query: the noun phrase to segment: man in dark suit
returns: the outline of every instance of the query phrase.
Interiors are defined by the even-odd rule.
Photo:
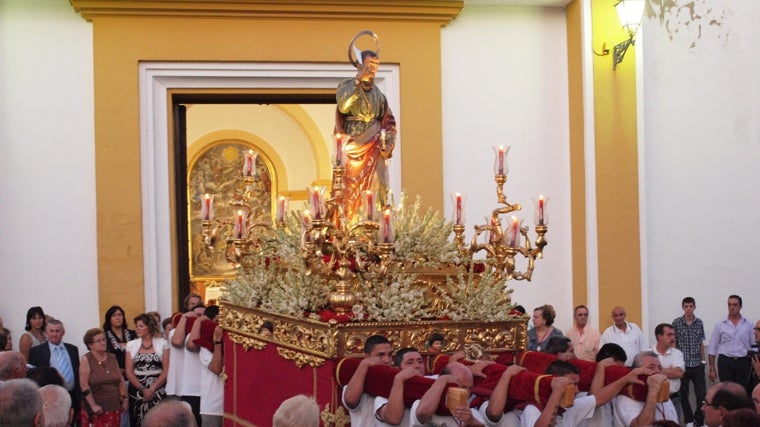
[[[30,351],[29,363],[37,368],[42,367],[55,367],[64,379],[65,387],[71,396],[72,406],[75,413],[79,412],[81,397],[81,390],[79,384],[79,360],[78,349],[76,346],[62,342],[65,331],[64,326],[60,320],[53,319],[47,322],[46,329],[46,334],[48,339],[48,343],[32,347]]]

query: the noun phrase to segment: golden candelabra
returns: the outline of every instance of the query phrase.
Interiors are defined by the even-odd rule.
[[[287,202],[280,196],[274,222],[253,222],[249,202],[256,177],[244,170],[241,191],[229,203],[233,208],[234,218],[221,221],[207,217],[211,207],[202,212],[203,241],[212,246],[219,223],[227,225],[226,246],[227,260],[244,269],[255,266],[249,260],[262,250],[262,246],[278,232],[300,233],[298,259],[279,260],[281,268],[290,268],[296,263],[302,263],[307,275],[321,276],[332,284],[328,303],[336,313],[349,313],[356,302],[355,292],[360,289],[361,281],[373,280],[382,281],[392,271],[416,269],[415,257],[396,257],[393,219],[395,210],[390,201],[389,189],[385,188],[384,204],[373,203],[374,197],[368,194],[364,196],[363,209],[351,218],[345,217],[344,182],[345,169],[339,160],[333,164],[332,185],[329,198],[324,197],[325,188],[313,187],[309,189],[309,208],[300,212],[301,230],[291,230],[286,224]],[[507,181],[506,154],[510,147],[498,147],[495,174],[497,207],[492,210],[486,224],[475,225],[472,240],[468,246],[465,241],[464,203],[461,195],[455,195],[452,225],[453,241],[458,251],[458,260],[441,262],[437,267],[446,273],[426,284],[431,287],[460,268],[467,268],[474,263],[480,263],[499,280],[530,280],[534,270],[536,258],[542,258],[543,250],[547,243],[548,219],[545,208],[548,200],[542,196],[536,201],[535,228],[537,236],[533,244],[529,238],[529,229],[512,215],[504,226],[502,218],[522,209],[521,204],[510,204],[502,188]],[[517,268],[517,263],[522,257],[527,263],[524,269]]]
[[[502,227],[501,216],[523,209],[520,204],[509,204],[503,191],[503,187],[507,180],[507,175],[503,173],[496,173],[495,178],[498,204],[503,205],[493,210],[488,224],[474,226],[475,231],[470,245],[466,247],[464,235],[465,226],[461,224],[453,224],[454,238],[460,251],[464,255],[472,256],[481,251],[486,252],[486,259],[493,268],[505,276],[507,280],[530,280],[535,266],[535,259],[543,257],[543,249],[548,243],[545,237],[548,229],[544,208],[546,200],[542,198],[539,199],[541,213],[537,215],[540,219],[536,223],[535,229],[537,237],[533,246],[528,236],[528,227],[520,226],[516,217],[512,217],[512,223],[508,227],[509,233],[505,233]],[[515,258],[518,253],[527,260],[527,265],[524,271],[517,271]],[[485,232],[489,233],[483,243],[478,242],[479,238]],[[524,245],[520,245],[520,241],[524,241]]]

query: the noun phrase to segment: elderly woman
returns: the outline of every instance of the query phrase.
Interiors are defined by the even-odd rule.
[[[132,426],[139,426],[149,410],[161,402],[166,397],[165,386],[169,365],[169,347],[167,341],[161,337],[161,331],[153,316],[146,314],[141,314],[134,318],[136,334],[138,338],[127,343],[126,364],[126,373],[129,384],[130,421]]]
[[[546,304],[534,309],[532,319],[534,328],[528,331],[527,336],[528,338],[527,349],[537,351],[545,351],[549,339],[554,336],[563,336],[561,331],[552,326],[556,316],[553,306]]]
[[[125,413],[128,407],[126,388],[117,360],[114,354],[107,352],[107,339],[103,329],[93,328],[86,331],[83,340],[89,351],[81,357],[79,369],[80,385],[84,399],[80,417],[81,425],[89,425],[95,427],[119,427],[122,413]]]

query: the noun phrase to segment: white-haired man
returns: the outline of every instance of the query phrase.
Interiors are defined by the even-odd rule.
[[[32,380],[25,379],[14,379],[0,383],[0,426],[29,427],[42,427],[44,422],[44,416],[42,410],[42,399],[38,392],[38,387]]]
[[[71,407],[71,398],[66,389],[60,386],[51,384],[39,388],[38,392],[43,402],[44,427],[65,427],[71,425],[74,415],[74,411]]]

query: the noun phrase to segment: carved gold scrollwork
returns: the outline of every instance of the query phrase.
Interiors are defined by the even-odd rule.
[[[276,330],[276,339],[280,342],[295,344],[300,348],[325,354],[331,353],[328,336],[323,329],[315,328],[309,325],[301,324],[294,322],[281,322],[275,326]]]
[[[517,318],[504,321],[489,322],[473,321],[443,321],[429,320],[409,322],[353,322],[341,324],[333,322],[317,322],[307,318],[289,316],[258,309],[238,306],[222,301],[223,311],[220,323],[229,334],[233,342],[243,345],[247,351],[251,347],[261,351],[268,343],[310,355],[293,356],[289,359],[302,361],[311,358],[313,362],[298,363],[323,365],[325,359],[334,359],[363,353],[363,346],[369,336],[376,334],[386,335],[396,349],[410,346],[423,349],[428,336],[435,331],[446,337],[443,351],[454,351],[475,343],[489,354],[525,349],[526,341],[527,318]],[[260,327],[265,320],[273,323],[273,334],[263,334]]]
[[[306,354],[296,351],[283,348],[277,348],[278,352],[283,359],[290,360],[294,362],[298,368],[302,368],[303,366],[308,365],[312,367],[320,367],[325,363],[325,359],[315,356]]]
[[[243,336],[238,334],[230,333],[229,336],[230,340],[238,344],[242,345],[245,351],[247,351],[251,348],[260,351],[266,347],[267,343],[253,338]]]
[[[324,426],[344,427],[350,424],[350,417],[342,406],[338,406],[334,412],[330,412],[330,404],[326,404],[324,409],[320,415],[322,422]]]

